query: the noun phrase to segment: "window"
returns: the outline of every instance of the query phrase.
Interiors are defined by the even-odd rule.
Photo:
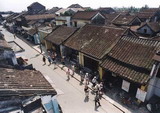
[[[77,27],[77,22],[74,22],[74,26]]]
[[[144,29],[144,33],[147,33],[147,29]]]

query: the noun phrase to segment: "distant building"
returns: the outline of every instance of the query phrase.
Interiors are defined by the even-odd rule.
[[[30,6],[27,7],[29,15],[30,14],[36,14],[41,11],[45,10],[45,6],[44,6],[41,4],[37,2],[32,3]]]
[[[72,18],[72,26],[77,27],[81,27],[87,24],[90,24],[103,25],[105,24],[105,17],[98,11],[79,11],[73,15]]]
[[[73,4],[68,7],[69,8],[83,8],[81,5],[77,4]]]
[[[113,9],[114,8],[109,7],[102,7],[98,9],[101,13],[106,14],[112,14],[117,12]]]

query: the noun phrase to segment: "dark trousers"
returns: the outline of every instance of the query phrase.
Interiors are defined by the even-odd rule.
[[[97,106],[97,102],[100,107],[101,105],[99,101],[95,101],[95,106]]]

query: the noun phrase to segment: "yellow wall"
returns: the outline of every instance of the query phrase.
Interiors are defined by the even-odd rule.
[[[83,67],[84,65],[84,58],[83,53],[79,52],[79,62]]]
[[[102,67],[99,66],[99,70],[100,80],[102,80],[103,75],[103,71]]]
[[[72,21],[73,23],[73,27],[74,25],[75,27],[74,22],[77,22],[77,27],[83,27],[83,26],[87,24],[85,23],[90,23],[90,21],[86,20],[74,20]]]

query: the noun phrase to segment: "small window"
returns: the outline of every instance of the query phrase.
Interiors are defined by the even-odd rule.
[[[74,26],[77,27],[77,22],[74,22]]]
[[[144,33],[147,33],[147,29],[144,29]]]

